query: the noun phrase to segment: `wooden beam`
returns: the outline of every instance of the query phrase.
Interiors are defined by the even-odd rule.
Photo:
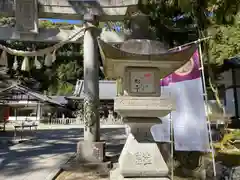
[[[39,29],[39,33],[35,35],[31,36],[27,35],[25,36],[21,34],[21,35],[17,32],[16,32],[15,28],[9,27],[0,27],[0,40],[13,40],[24,41],[43,42],[57,42],[64,41],[75,34],[77,31],[78,30],[72,31],[74,30],[67,30],[56,28],[52,28],[48,29],[42,28]],[[67,42],[74,43],[80,43],[82,42],[82,38],[76,39],[75,38]],[[83,36],[84,32],[84,31],[80,33],[80,36]]]
[[[47,18],[68,19],[79,20],[83,19],[83,15],[89,13],[99,16],[99,21],[114,20],[124,20],[128,16],[137,11],[137,7],[140,0],[38,0],[38,14],[39,18]],[[0,15],[8,17],[15,17],[15,9],[14,0],[0,0]]]

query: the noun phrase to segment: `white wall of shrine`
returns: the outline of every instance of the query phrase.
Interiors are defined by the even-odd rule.
[[[221,74],[222,78],[219,82],[225,86],[225,105],[226,113],[232,116],[235,116],[236,114],[236,109],[235,104],[237,101],[239,105],[240,101],[240,87],[237,86],[240,86],[240,79],[238,78],[240,74],[240,69],[235,69],[236,84],[235,85],[236,87],[237,99],[234,98],[234,91],[233,74],[232,69],[227,70],[229,71],[225,71]],[[238,114],[240,114],[240,107],[238,104]]]
[[[34,123],[39,123],[42,118],[42,108],[43,106],[37,102],[25,101],[21,101],[17,102],[11,103],[9,105],[9,114],[8,121],[13,122],[19,122],[19,121],[27,123],[31,123],[36,122]]]

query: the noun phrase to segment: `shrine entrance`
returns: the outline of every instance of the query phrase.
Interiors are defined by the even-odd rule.
[[[56,42],[56,44],[47,48],[35,51],[29,51],[15,50],[2,45],[0,47],[3,51],[1,63],[7,67],[6,53],[16,56],[23,56],[26,64],[22,66],[26,68],[28,62],[27,57],[32,57],[45,56],[45,66],[50,68],[55,59],[55,52],[62,46],[67,43],[79,43],[83,42],[84,60],[84,121],[85,125],[84,132],[84,141],[78,143],[77,148],[78,161],[100,164],[105,160],[105,143],[100,141],[99,107],[99,70],[100,66],[98,45],[103,46],[100,49],[102,58],[110,61],[105,63],[104,69],[109,77],[118,79],[118,93],[123,96],[118,99],[118,111],[127,117],[125,121],[133,125],[137,119],[140,125],[142,119],[145,124],[148,120],[154,123],[159,120],[159,108],[161,108],[164,116],[174,108],[167,106],[163,107],[163,103],[158,102],[154,105],[152,101],[154,102],[160,94],[159,81],[159,77],[164,77],[170,72],[174,71],[186,62],[190,57],[194,48],[190,48],[190,50],[184,58],[180,60],[176,54],[172,60],[172,64],[168,64],[171,59],[171,55],[167,55],[165,47],[160,47],[158,42],[149,41],[154,38],[149,29],[149,21],[148,17],[141,13],[138,8],[145,1],[137,0],[112,0],[108,1],[98,0],[94,1],[64,0],[23,0],[19,1],[5,0],[0,5],[0,13],[7,17],[15,17],[16,21],[15,27],[0,27],[0,40],[15,40],[37,42]],[[156,143],[152,143],[150,152],[144,144],[135,141],[136,139],[130,137],[127,145],[129,150],[132,142],[138,144],[140,148],[135,149],[130,154],[126,148],[121,159],[119,159],[120,171],[116,171],[116,175],[121,174],[120,178],[131,177],[142,179],[143,175],[147,178],[151,177],[161,179],[167,179],[168,171],[168,167],[164,161]],[[107,33],[97,41],[97,37],[100,33],[97,27],[100,21],[123,21],[130,18],[130,28],[131,32],[126,42],[121,44],[114,44],[122,48],[116,48],[106,41],[116,42],[117,37],[112,39]],[[83,20],[83,26],[79,27],[75,26],[73,30],[55,29],[42,29],[38,27],[38,23],[39,18],[75,19],[79,20]],[[145,76],[143,72],[148,76],[152,76],[150,84],[144,84],[147,88],[138,92],[138,90],[132,88],[132,80],[127,78]],[[140,167],[134,160],[150,158],[154,162],[154,153],[158,159],[162,161],[157,161],[146,167],[143,162]],[[151,71],[148,70],[140,73],[131,67],[139,66],[139,60],[143,60],[140,68],[150,66]],[[147,100],[149,107],[140,106],[138,95],[143,101]],[[128,72],[131,76],[125,76],[125,66],[130,68]],[[166,53],[162,62],[158,62],[160,55]],[[139,127],[134,126],[133,130],[139,133]],[[129,105],[138,112],[125,108]],[[147,125],[148,131],[140,132],[141,135],[149,131],[150,125]],[[119,69],[114,65],[113,61],[119,63]],[[136,47],[133,43],[139,45],[141,53]],[[129,103],[124,103],[120,98],[124,98]],[[130,158],[132,164],[127,164],[128,158]],[[150,115],[145,118],[138,118],[145,115]],[[138,153],[139,149],[146,151]],[[125,40],[124,37],[117,40]],[[142,41],[137,41],[140,39],[145,39]],[[155,166],[158,168],[157,174]],[[183,52],[174,52],[177,54]],[[158,47],[154,49],[154,45]],[[151,68],[158,68],[154,70]],[[153,117],[152,112],[155,113]]]
[[[3,45],[0,45],[0,49],[3,50],[1,58],[1,64],[8,68],[8,63],[6,58],[6,54],[10,54],[14,56],[20,56],[24,57],[22,68],[27,71],[29,62],[28,57],[35,57],[35,66],[40,65],[37,61],[37,57],[41,56],[45,57],[44,65],[48,68],[50,68],[55,60],[55,52],[66,43],[83,43],[84,55],[84,85],[85,89],[84,106],[84,119],[85,123],[84,136],[84,148],[89,152],[95,145],[95,141],[98,144],[102,144],[101,147],[104,147],[104,143],[100,143],[99,124],[99,114],[98,110],[99,102],[99,85],[98,80],[100,63],[98,58],[99,58],[98,46],[96,37],[99,35],[99,31],[97,27],[99,22],[112,21],[122,21],[131,18],[138,10],[138,5],[142,2],[138,0],[134,1],[130,0],[124,1],[115,1],[117,0],[106,1],[98,0],[94,1],[62,0],[64,1],[52,0],[27,0],[15,1],[8,0],[0,2],[0,14],[6,17],[15,17],[16,22],[14,27],[0,27],[0,40],[5,40],[37,42],[55,42],[56,44],[47,48],[34,51],[25,51],[12,49]],[[71,20],[83,20],[83,26],[79,27],[75,26],[73,30],[68,30],[59,28],[49,29],[45,29],[39,28],[39,18],[51,18]],[[92,156],[82,157],[86,160],[92,161],[94,159],[103,159],[103,157],[91,157],[95,154],[90,155]]]

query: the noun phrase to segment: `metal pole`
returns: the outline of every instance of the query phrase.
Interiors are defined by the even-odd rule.
[[[171,180],[175,179],[174,178],[174,139],[173,130],[173,126],[172,111],[170,114],[170,131],[171,135],[170,133],[171,137]]]
[[[213,37],[210,36],[208,37],[202,38],[195,41],[190,42],[176,47],[169,49],[169,51],[178,49],[181,50],[182,48],[183,47],[188,46],[194,44],[196,44],[209,39]]]
[[[202,56],[202,52],[200,40],[198,40],[199,44],[198,46],[199,56],[201,66],[200,70],[201,69],[202,78],[202,82],[204,95],[205,102],[207,102],[208,102],[208,99],[207,95],[205,79],[204,68],[203,60]],[[206,103],[207,111],[207,113],[205,110],[206,113],[208,128],[209,133],[210,145],[212,156],[213,169],[214,177],[216,177],[216,169],[215,162],[215,158],[214,154],[215,155],[213,147],[213,144],[211,130],[211,126],[209,118],[207,114],[208,110],[208,104]],[[206,39],[205,37],[205,39],[203,38],[205,41]]]
[[[171,180],[175,179],[174,178],[174,134],[173,127],[174,129],[173,125],[172,112],[170,112],[170,119],[169,117],[170,121],[170,139],[171,143],[170,141],[171,145]],[[170,75],[170,83],[172,83],[172,75]],[[171,97],[171,90],[169,93],[170,99]],[[181,50],[181,47],[178,48]]]

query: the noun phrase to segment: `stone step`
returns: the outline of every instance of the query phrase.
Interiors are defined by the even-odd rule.
[[[120,172],[119,168],[117,168],[115,169],[110,171],[110,180],[170,180],[170,178],[168,177],[123,177]]]

